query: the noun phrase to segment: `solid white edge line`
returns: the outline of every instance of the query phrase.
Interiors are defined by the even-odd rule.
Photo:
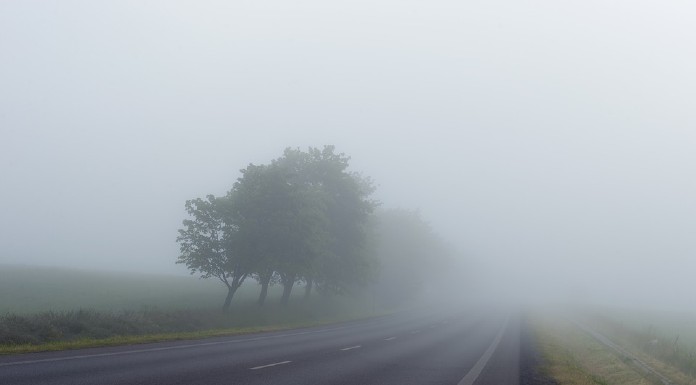
[[[281,362],[280,362],[264,365],[250,368],[250,370],[256,370],[271,367],[279,365],[287,364],[293,362],[291,361],[283,361]]]
[[[345,351],[359,348],[361,347],[361,345],[358,345],[350,347],[340,349],[341,351]]]
[[[473,384],[481,373],[485,367],[498,346],[507,327],[509,320],[509,316],[505,321],[499,332],[492,343],[488,348],[470,371],[459,381],[457,385],[473,385]]]

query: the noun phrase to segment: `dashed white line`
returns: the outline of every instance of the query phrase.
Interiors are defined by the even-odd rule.
[[[340,349],[341,351],[345,351],[359,348],[362,346],[360,345],[355,345],[357,346],[348,347]]]
[[[415,330],[411,331],[411,334],[415,334],[420,332],[420,330]]]
[[[293,362],[291,361],[283,361],[281,362],[280,362],[264,365],[250,368],[250,370],[256,370],[271,367],[279,365],[287,364]]]
[[[398,337],[388,337],[390,338],[386,338],[385,341],[390,341],[395,339]]]

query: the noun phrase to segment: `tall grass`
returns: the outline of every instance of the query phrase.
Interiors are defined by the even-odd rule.
[[[342,297],[315,295],[308,301],[303,301],[301,288],[295,290],[289,306],[282,306],[278,303],[282,289],[276,287],[271,290],[265,307],[256,306],[259,285],[251,283],[240,288],[229,313],[222,313],[221,307],[226,291],[219,283],[200,280],[193,277],[95,272],[88,271],[0,266],[0,353],[16,351],[13,347],[61,343],[89,340],[91,346],[98,345],[94,340],[134,342],[132,337],[159,335],[158,339],[167,339],[185,334],[191,336],[203,331],[298,326],[369,316],[374,312],[372,301],[365,297]]]
[[[637,349],[677,368],[687,375],[696,378],[696,347],[690,339],[683,340],[679,334],[682,329],[670,329],[649,324],[638,328],[635,321],[627,323],[616,318],[604,316],[596,316],[595,320],[600,327],[611,336],[631,345],[632,348]],[[684,329],[688,337],[695,330]]]
[[[295,303],[288,306],[272,304],[262,307],[251,304],[237,306],[229,313],[222,313],[220,309],[167,311],[158,309],[130,310],[115,312],[101,312],[89,309],[70,311],[52,311],[26,315],[8,314],[0,317],[0,345],[43,344],[60,341],[71,341],[83,339],[104,339],[117,336],[139,336],[143,335],[192,332],[204,330],[309,324],[325,321],[354,318],[371,314],[372,309],[364,303],[354,299],[340,298],[316,298],[312,301]]]

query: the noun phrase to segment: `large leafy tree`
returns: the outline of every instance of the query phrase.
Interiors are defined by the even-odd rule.
[[[252,270],[262,287],[258,304],[263,304],[267,295],[268,287],[275,279],[279,279],[283,285],[284,289],[281,301],[287,303],[293,286],[299,277],[303,275],[322,248],[324,226],[324,215],[321,198],[297,182],[297,170],[289,169],[287,164],[275,162],[269,165],[250,165],[245,169],[232,190],[228,193],[228,197],[233,204],[232,216],[239,229],[238,246],[253,255]]]
[[[307,152],[296,149],[286,149],[282,156],[265,165],[249,165],[225,197],[189,200],[185,206],[192,219],[186,219],[177,240],[182,248],[178,263],[185,263],[192,273],[199,272],[203,278],[216,277],[229,288],[224,307],[228,308],[233,295],[246,277],[252,276],[262,285],[258,304],[264,304],[269,285],[279,280],[283,287],[282,303],[287,303],[294,285],[304,280],[307,296],[313,286],[326,291],[345,292],[351,287],[365,282],[373,275],[374,267],[366,246],[368,217],[377,204],[368,198],[373,191],[371,181],[348,171],[349,157],[336,153],[333,146],[327,146],[322,149],[310,148]]]
[[[180,245],[181,253],[176,263],[185,264],[193,274],[199,273],[202,278],[217,278],[227,287],[228,291],[223,306],[224,311],[228,311],[233,296],[249,274],[249,254],[239,247],[239,228],[229,219],[224,208],[230,205],[226,198],[217,198],[209,194],[205,199],[199,198],[187,201],[185,206],[190,218],[183,221],[183,228],[179,230],[177,241]]]
[[[276,279],[283,285],[282,303],[287,303],[295,283],[304,281],[307,296],[315,285],[325,291],[344,292],[353,286],[366,282],[375,269],[366,246],[368,233],[366,227],[369,216],[376,204],[368,196],[374,191],[370,181],[348,171],[349,158],[343,154],[337,154],[333,146],[327,146],[322,149],[311,148],[307,151],[289,148],[269,165],[248,165],[227,197],[234,203],[234,218],[239,228],[240,240],[254,257],[253,270],[261,285],[260,304],[264,302],[269,285]]]
[[[238,248],[243,250],[253,257],[250,267],[253,277],[260,283],[262,287],[258,302],[262,306],[265,301],[269,287],[277,278],[275,263],[275,254],[278,247],[276,236],[271,233],[277,229],[272,225],[274,214],[277,209],[273,203],[277,201],[273,196],[273,181],[267,166],[250,164],[246,169],[241,170],[242,175],[227,194],[228,202],[236,202],[229,205],[228,211],[238,227]]]
[[[369,179],[348,171],[350,158],[344,154],[335,152],[334,146],[326,146],[322,149],[310,148],[307,154],[309,159],[307,173],[310,185],[321,189],[326,205],[325,211],[328,222],[327,230],[328,236],[325,252],[312,271],[313,275],[306,278],[309,290],[313,281],[322,290],[342,293],[348,291],[353,287],[364,284],[374,276],[375,264],[367,247],[369,234],[368,229],[369,217],[378,203],[369,197],[374,191],[373,184]]]
[[[283,287],[282,303],[287,303],[293,287],[296,282],[303,279],[308,282],[308,277],[313,276],[320,260],[327,254],[330,240],[329,224],[330,220],[327,209],[327,196],[321,183],[317,183],[312,174],[312,160],[308,153],[298,150],[286,149],[283,156],[272,162],[272,167],[276,169],[284,187],[283,194],[286,205],[283,212],[286,229],[285,238],[286,242],[284,252],[280,254],[278,260],[278,271]]]

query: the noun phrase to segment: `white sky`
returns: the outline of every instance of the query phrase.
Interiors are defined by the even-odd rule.
[[[0,1],[0,262],[171,272],[184,271],[173,263],[179,251],[174,241],[186,199],[227,191],[243,167],[250,162],[263,163],[279,155],[284,147],[332,144],[353,157],[353,167],[379,183],[378,198],[388,207],[418,208],[440,233],[457,244],[470,258],[496,265],[496,279],[544,292],[563,283],[566,290],[606,289],[618,296],[676,296],[696,309],[696,214],[696,5],[690,1],[258,1]]]

